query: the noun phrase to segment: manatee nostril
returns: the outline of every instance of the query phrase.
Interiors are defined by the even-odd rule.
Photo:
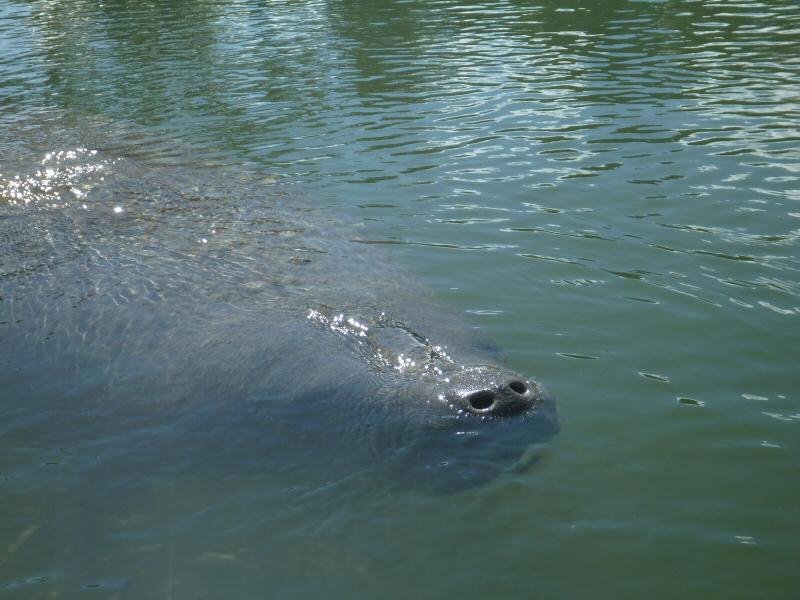
[[[508,383],[508,386],[511,390],[520,395],[523,395],[528,392],[528,387],[523,381],[519,380],[513,380]]]
[[[484,411],[492,407],[495,401],[495,394],[490,391],[479,391],[468,396],[467,400],[471,408],[480,411]]]

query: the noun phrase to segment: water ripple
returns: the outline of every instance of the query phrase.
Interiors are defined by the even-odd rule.
[[[403,261],[477,325],[487,325],[525,369],[545,371],[570,418],[560,463],[542,478],[515,479],[437,511],[435,502],[404,497],[389,509],[328,511],[320,499],[326,490],[309,490],[302,516],[285,500],[246,516],[263,540],[302,539],[258,548],[260,556],[297,557],[297,572],[260,582],[296,597],[298,581],[325,581],[336,570],[365,584],[394,564],[398,585],[418,581],[417,595],[472,597],[485,588],[485,571],[455,571],[462,587],[447,582],[442,556],[473,559],[481,550],[463,541],[465,526],[496,528],[471,532],[500,552],[497,564],[518,570],[503,594],[529,597],[530,564],[563,573],[558,554],[569,554],[569,572],[588,572],[597,590],[564,580],[547,588],[551,597],[616,597],[620,581],[631,579],[631,595],[647,595],[654,581],[682,583],[664,595],[760,597],[782,576],[783,590],[797,590],[797,568],[790,560],[796,517],[796,398],[796,351],[800,302],[800,8],[795,0],[697,0],[693,2],[545,0],[462,1],[458,0],[197,0],[147,1],[41,0],[0,2],[0,206],[44,203],[40,186],[12,179],[18,148],[42,144],[32,123],[67,115],[108,124],[107,140],[126,140],[123,155],[158,167],[192,158],[193,164],[245,166],[301,190],[318,210],[364,226],[348,237],[353,243],[382,245],[390,259]],[[269,262],[276,250],[232,264],[229,251],[208,249],[195,238],[182,240],[175,262],[202,251],[243,294],[255,293],[262,281],[252,264]],[[719,553],[722,544],[760,546],[763,562],[750,562],[753,585],[739,578],[739,560]],[[434,546],[416,562],[393,548],[415,548],[428,514]],[[81,177],[64,170],[35,179],[43,185],[70,185],[77,203]],[[355,587],[331,597],[380,596],[393,578]],[[202,554],[215,560],[245,552],[253,540],[232,538],[235,548]],[[17,578],[11,587],[42,583],[53,573],[43,567]],[[218,234],[232,245],[248,225],[233,223]],[[180,228],[180,212],[167,205],[159,216]],[[264,517],[272,512],[296,519],[298,528]],[[675,561],[688,547],[697,548],[698,561]],[[0,257],[5,269],[39,268],[27,260],[15,265]],[[343,546],[355,539],[352,560],[340,560]],[[113,301],[124,304],[133,291],[121,286]],[[81,147],[69,141],[34,154]],[[396,527],[397,515],[406,509],[409,527]],[[355,550],[366,536],[376,553]],[[281,236],[278,226],[265,225],[264,236]],[[642,560],[642,531],[652,552]],[[54,223],[63,206],[47,206]],[[26,529],[9,530],[12,544]],[[593,559],[614,552],[599,568]],[[394,544],[384,544],[389,521]],[[158,294],[146,284],[135,293]],[[637,566],[621,574],[613,565]],[[25,244],[50,243],[44,235]],[[84,581],[112,582],[95,575]],[[213,202],[237,202],[222,195]]]

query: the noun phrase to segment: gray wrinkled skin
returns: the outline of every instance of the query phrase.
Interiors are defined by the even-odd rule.
[[[529,446],[547,440],[557,429],[553,402],[537,383],[506,370],[487,341],[436,305],[406,275],[390,267],[381,251],[325,212],[251,177],[220,167],[151,159],[157,150],[148,141],[98,142],[95,134],[67,129],[42,132],[34,149],[5,144],[0,186],[0,386],[6,418],[0,434],[32,444],[71,447],[81,468],[94,472],[173,472],[202,469],[230,470],[271,469],[284,474],[281,480],[317,486],[356,477],[381,479],[397,485],[452,490],[483,484],[506,470],[518,467]]]

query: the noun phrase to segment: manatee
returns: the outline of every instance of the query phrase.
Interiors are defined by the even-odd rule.
[[[0,380],[5,415],[0,435],[34,449],[70,448],[78,471],[119,478],[124,473],[269,470],[284,484],[315,486],[358,479],[439,490],[456,490],[486,483],[505,471],[525,468],[531,447],[547,441],[558,429],[554,401],[538,382],[508,370],[496,345],[441,305],[352,225],[283,186],[266,183],[245,169],[205,163],[183,153],[166,154],[156,141],[106,133],[111,142],[92,129],[53,128],[20,136],[37,143],[1,145],[4,157],[0,183]]]

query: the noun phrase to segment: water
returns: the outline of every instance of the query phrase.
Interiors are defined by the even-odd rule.
[[[313,597],[797,598],[800,594],[800,479],[800,405],[798,401],[800,178],[800,9],[794,1],[587,2],[325,1],[293,2],[20,2],[0,0],[0,149],[28,143],[25,123],[60,115],[106,123],[113,142],[118,127],[141,135],[140,159],[163,165],[182,157],[247,169],[355,226],[360,240],[375,242],[469,323],[484,328],[505,351],[510,367],[544,381],[557,397],[563,429],[529,472],[445,497],[409,492],[275,491],[271,472],[215,480],[190,472],[128,488],[82,486],[68,448],[15,441],[0,460],[0,589],[10,597],[198,598]]]

